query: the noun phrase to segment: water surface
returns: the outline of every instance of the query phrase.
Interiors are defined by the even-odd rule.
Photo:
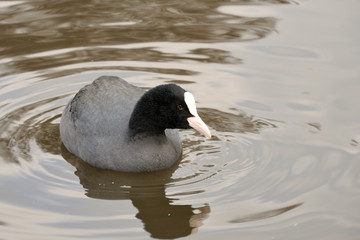
[[[359,79],[360,33],[357,26],[360,19],[358,2],[354,0],[338,1],[313,0],[309,1],[272,0],[178,1],[29,1],[0,1],[0,160],[0,239],[172,239],[181,237],[195,239],[355,239],[360,235],[360,144]],[[101,170],[88,165],[68,152],[62,144],[59,134],[59,123],[64,106],[81,87],[102,75],[116,75],[145,90],[162,83],[175,82],[194,94],[198,102],[199,113],[212,130],[213,138],[208,140],[191,130],[181,131],[183,142],[183,155],[178,164],[170,169],[153,173],[133,174]]]

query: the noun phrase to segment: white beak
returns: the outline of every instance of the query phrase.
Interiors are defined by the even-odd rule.
[[[188,121],[190,126],[205,136],[210,139],[211,138],[211,134],[207,126],[202,120],[199,116],[197,116],[193,117],[187,118]]]
[[[188,120],[190,126],[208,138],[211,138],[211,134],[207,126],[198,115],[197,112],[194,96],[189,92],[185,92],[184,94],[184,98],[190,112],[194,117],[190,117],[186,119]]]

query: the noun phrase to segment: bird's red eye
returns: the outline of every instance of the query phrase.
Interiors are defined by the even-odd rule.
[[[178,110],[183,110],[183,106],[181,105],[177,105]]]

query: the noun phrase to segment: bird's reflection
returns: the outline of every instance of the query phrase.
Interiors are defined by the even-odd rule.
[[[91,198],[103,199],[120,200],[130,199],[132,203],[138,210],[136,217],[143,222],[145,230],[150,233],[153,238],[166,239],[170,239],[187,236],[197,231],[210,212],[210,208],[208,204],[198,208],[195,208],[190,205],[178,205],[174,204],[174,199],[166,197],[166,185],[172,181],[171,177],[177,166],[171,168],[166,170],[149,173],[124,173],[100,169],[91,166],[67,151],[63,144],[60,151],[65,159],[76,168],[75,174],[79,177],[81,183],[86,191],[86,195]]]
[[[9,147],[0,150],[0,156],[12,163],[19,163],[19,158],[32,159],[30,143],[33,137],[42,151],[56,155],[61,155],[72,165],[76,168],[75,175],[79,177],[80,182],[86,191],[86,195],[91,198],[113,200],[131,200],[133,204],[138,210],[136,217],[144,223],[144,229],[150,233],[152,237],[169,239],[186,236],[194,232],[199,228],[210,213],[210,206],[206,203],[200,207],[194,207],[190,205],[176,205],[174,199],[166,196],[166,188],[174,182],[172,175],[179,166],[176,165],[169,169],[150,173],[138,173],[134,174],[117,172],[99,169],[89,165],[69,152],[62,146],[59,131],[59,123],[60,113],[40,122],[34,117],[20,125],[16,126],[18,116],[23,116],[29,111],[43,104],[42,101],[19,109],[7,117],[6,125],[1,128],[10,137],[0,139],[0,146],[4,145]],[[217,132],[244,132],[259,133],[263,127],[276,127],[271,121],[267,121],[261,118],[257,119],[244,113],[235,114],[227,113],[214,109],[199,109],[200,113],[214,130],[215,137]],[[195,146],[193,141],[183,141],[184,150],[190,146]],[[8,128],[13,124],[17,127]],[[15,146],[17,151],[12,151]],[[0,120],[3,124],[5,120]]]

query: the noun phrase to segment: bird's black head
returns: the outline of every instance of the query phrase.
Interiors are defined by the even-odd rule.
[[[179,129],[187,129],[192,127],[199,131],[196,127],[192,126],[191,119],[195,119],[200,120],[204,126],[200,127],[205,128],[206,136],[210,136],[210,133],[206,126],[199,117],[196,112],[195,101],[192,95],[176,84],[164,84],[156,87],[146,92],[139,100],[135,106],[129,122],[130,134],[135,135],[139,133],[152,134],[163,134],[165,129],[169,128],[172,129],[178,128]]]

